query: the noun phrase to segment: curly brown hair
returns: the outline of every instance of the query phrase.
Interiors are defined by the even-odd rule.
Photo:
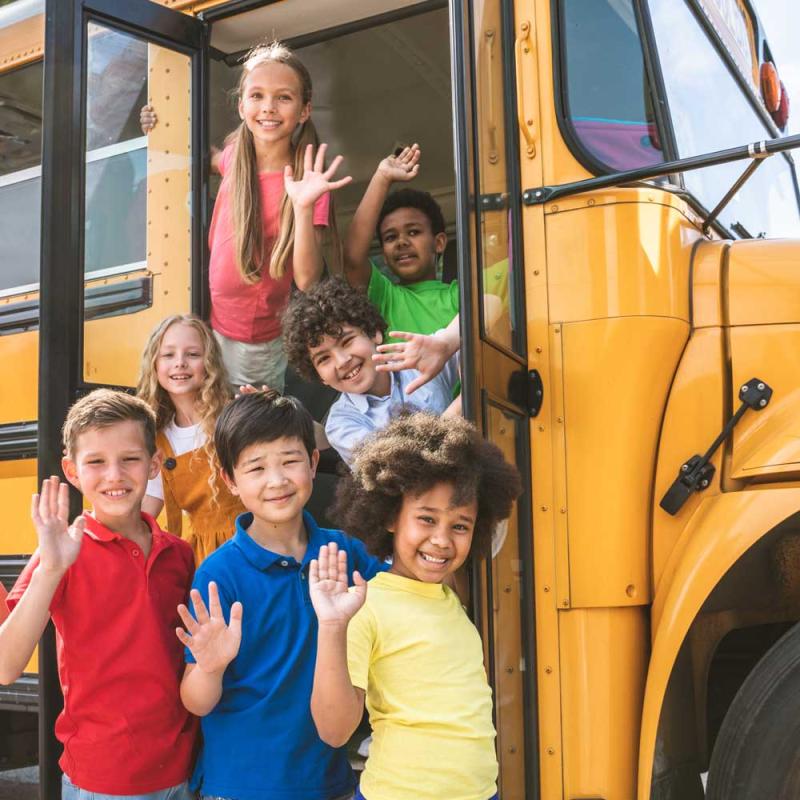
[[[319,379],[309,353],[310,348],[318,346],[325,335],[337,338],[341,336],[343,325],[349,325],[358,328],[371,339],[378,332],[385,336],[387,325],[383,318],[364,293],[349,286],[343,279],[330,278],[320,282],[306,292],[296,292],[283,315],[283,330],[284,348],[290,365],[305,379],[314,381]]]
[[[498,447],[483,439],[471,423],[459,417],[444,418],[423,412],[398,416],[387,427],[365,440],[356,450],[351,473],[339,480],[331,516],[341,528],[363,540],[371,553],[384,558],[393,552],[393,537],[389,530],[400,511],[404,496],[416,496],[442,482],[451,484],[454,490],[453,503],[460,506],[477,500],[477,516],[473,535],[472,552],[483,556],[487,551],[496,525],[510,515],[512,503],[522,492],[521,478],[516,468],[507,462]]]

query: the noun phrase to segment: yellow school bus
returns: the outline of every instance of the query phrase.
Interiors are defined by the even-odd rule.
[[[94,385],[132,386],[145,333],[166,313],[207,310],[205,237],[214,190],[207,154],[237,122],[231,97],[241,55],[260,40],[277,36],[294,46],[314,77],[313,119],[355,180],[335,197],[344,230],[379,159],[400,144],[419,141],[424,155],[418,182],[442,204],[450,238],[442,277],[460,281],[464,410],[522,471],[528,489],[508,524],[496,532],[492,557],[472,568],[472,614],[483,636],[488,676],[494,690],[501,797],[505,800],[659,800],[796,798],[800,790],[800,285],[800,194],[787,123],[788,99],[754,0],[216,0],[17,0],[0,8],[0,344],[4,387],[0,396],[0,494],[6,522],[0,538],[0,577],[8,587],[36,543],[26,512],[36,480],[59,469],[59,425],[70,402]],[[34,711],[40,716],[42,797],[59,796],[51,730],[56,707],[52,641],[46,636],[25,678],[0,694],[2,758],[9,764],[35,756]],[[482,295],[501,295],[506,313],[487,331]],[[143,103],[156,105],[160,123],[145,140],[137,127]],[[319,419],[330,399],[308,386],[294,386]]]

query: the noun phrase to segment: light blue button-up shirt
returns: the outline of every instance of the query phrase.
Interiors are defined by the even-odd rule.
[[[342,393],[330,408],[325,428],[328,440],[347,464],[351,466],[353,450],[366,436],[387,426],[390,420],[403,410],[427,412],[440,415],[446,410],[453,400],[453,392],[459,380],[459,353],[452,356],[438,375],[409,395],[405,394],[405,388],[421,374],[416,370],[405,370],[390,373],[391,385],[389,393],[384,397],[367,394]]]

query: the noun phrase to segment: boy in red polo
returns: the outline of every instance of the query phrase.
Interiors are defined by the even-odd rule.
[[[11,683],[22,673],[50,617],[56,628],[59,677],[64,695],[64,709],[56,723],[56,735],[65,747],[60,763],[63,773],[63,800],[122,798],[157,800],[190,800],[187,784],[196,732],[196,721],[183,707],[178,692],[183,668],[183,652],[174,632],[179,622],[176,605],[186,600],[193,575],[194,558],[189,544],[161,530],[153,518],[140,511],[148,480],[157,474],[161,463],[155,447],[155,417],[145,402],[121,392],[102,389],[89,394],[70,409],[63,432],[66,455],[61,464],[68,481],[81,491],[92,508],[68,526],[68,487],[55,476],[43,482],[41,494],[32,496],[32,516],[40,545],[6,599],[11,612],[0,629],[0,683]]]

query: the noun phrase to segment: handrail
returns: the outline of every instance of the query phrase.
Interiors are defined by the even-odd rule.
[[[763,159],[772,155],[800,147],[800,134],[776,139],[766,140],[710,153],[610,174],[580,181],[551,186],[527,189],[523,191],[522,198],[524,205],[537,205],[554,200],[590,191],[662,177],[677,173],[691,171],[747,159]]]

